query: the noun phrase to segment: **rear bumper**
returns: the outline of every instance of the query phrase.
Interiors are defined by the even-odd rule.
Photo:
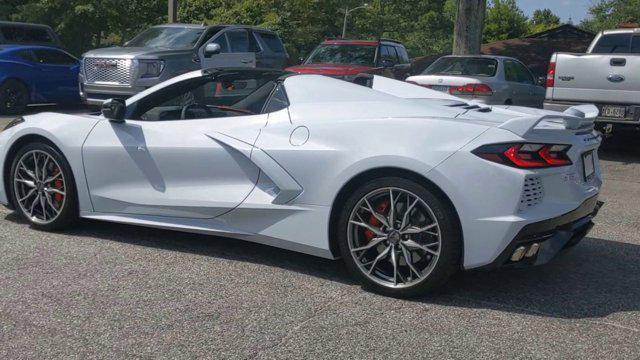
[[[540,265],[547,263],[551,260],[562,250],[579,242],[587,235],[594,225],[592,221],[596,216],[604,203],[598,200],[597,195],[586,200],[575,210],[557,217],[527,225],[522,229],[500,255],[491,263],[478,269],[492,269],[504,267],[520,267]],[[540,247],[537,253],[517,261],[512,261],[512,256],[517,249],[524,248],[526,253],[535,244]]]

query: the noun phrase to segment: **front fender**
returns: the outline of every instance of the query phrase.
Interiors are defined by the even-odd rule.
[[[53,113],[42,113],[25,117],[25,122],[0,133],[0,168],[4,172],[0,180],[0,203],[7,205],[9,201],[5,183],[15,153],[28,137],[39,137],[44,138],[55,145],[66,158],[72,170],[76,184],[80,209],[82,211],[92,211],[92,207],[84,173],[82,157],[82,147],[87,136],[98,122],[104,120],[97,116],[83,115],[72,115]]]

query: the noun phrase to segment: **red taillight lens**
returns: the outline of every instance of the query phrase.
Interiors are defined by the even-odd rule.
[[[482,96],[489,96],[493,94],[491,87],[485,84],[469,84],[462,86],[452,86],[448,89],[451,95],[461,95]]]
[[[555,82],[556,64],[555,62],[550,62],[548,68],[547,74],[546,85],[548,87],[554,87]]]
[[[521,143],[513,144],[495,144],[483,146],[473,151],[474,154],[486,160],[518,168],[544,168],[571,165],[572,163],[567,154],[571,146],[569,145],[547,144]]]

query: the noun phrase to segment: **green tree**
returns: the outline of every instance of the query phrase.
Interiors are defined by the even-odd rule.
[[[549,9],[541,9],[535,10],[532,17],[529,22],[529,33],[536,33],[540,32],[556,27],[560,25],[560,18],[556,15]]]
[[[589,9],[589,17],[582,22],[581,26],[588,30],[595,32],[616,28],[622,24],[627,23],[640,23],[640,0],[601,0]]]
[[[15,21],[41,23],[49,25],[58,33],[64,45],[73,53],[78,55],[89,49],[112,43],[121,43],[136,32],[149,26],[166,21],[166,1],[162,0],[32,0],[19,2],[22,3],[14,7],[14,12],[9,18]]]
[[[484,30],[484,41],[489,42],[523,37],[528,33],[528,19],[517,5],[515,0],[492,0],[488,6]]]

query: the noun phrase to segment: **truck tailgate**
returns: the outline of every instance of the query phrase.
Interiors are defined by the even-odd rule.
[[[557,53],[556,57],[555,86],[548,89],[552,100],[599,103],[626,104],[640,104],[640,56],[635,54],[614,54],[610,55],[596,54],[577,54]]]

